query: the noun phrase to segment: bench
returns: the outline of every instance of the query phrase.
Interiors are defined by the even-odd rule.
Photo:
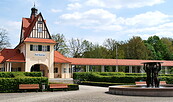
[[[140,82],[135,82],[136,85],[146,85],[146,81],[142,81]],[[166,85],[166,81],[160,81],[160,85]]]
[[[40,89],[39,84],[20,84],[19,87],[20,90],[24,90],[35,89],[38,93],[38,89]]]
[[[67,90],[68,89],[68,85],[66,84],[49,84],[49,88],[53,90],[51,91],[54,91],[54,89],[66,89]]]

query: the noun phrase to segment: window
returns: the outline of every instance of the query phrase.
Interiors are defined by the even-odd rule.
[[[50,46],[49,45],[43,46],[45,45],[30,45],[30,51],[50,51]]]
[[[42,24],[43,22],[42,21],[38,21],[38,24]]]
[[[42,50],[45,51],[47,51],[47,46],[42,46]]]
[[[38,27],[38,31],[40,34],[43,30],[42,29],[42,27]]]
[[[67,69],[65,67],[64,69],[64,73],[67,73]]]
[[[30,45],[30,51],[33,51],[33,45]]]
[[[55,68],[54,71],[54,73],[58,73],[58,68]]]
[[[42,45],[38,45],[38,51],[42,51]]]
[[[50,51],[50,46],[48,44],[47,49],[47,51]]]
[[[38,51],[38,45],[33,45],[33,51]]]

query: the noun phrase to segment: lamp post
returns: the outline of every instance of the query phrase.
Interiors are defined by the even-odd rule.
[[[116,72],[118,72],[118,47],[116,43]]]

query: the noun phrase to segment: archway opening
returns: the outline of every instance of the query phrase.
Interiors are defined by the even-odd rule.
[[[36,64],[31,67],[31,72],[42,72],[42,74],[44,77],[48,77],[48,67],[46,65],[42,64]]]

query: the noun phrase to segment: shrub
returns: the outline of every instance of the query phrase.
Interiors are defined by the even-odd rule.
[[[134,85],[134,83],[117,83],[103,82],[99,82],[85,81],[81,81],[82,86],[83,85],[87,85],[98,86],[106,87],[114,85]]]
[[[26,76],[35,77],[42,77],[42,73],[40,72],[24,72],[25,77]]]
[[[127,75],[123,72],[97,72],[95,73],[100,75],[107,76],[115,76],[113,75],[119,76],[123,76]]]
[[[79,85],[77,84],[68,84],[68,90],[79,90]]]
[[[40,72],[0,72],[0,78],[8,78],[21,77],[29,76],[30,77],[41,77],[42,75],[42,73]]]
[[[0,78],[0,92],[14,92],[18,91],[18,88],[19,84],[40,84],[40,88],[42,84],[46,84],[44,85],[48,86],[48,78],[46,77],[19,77],[17,78]]]

